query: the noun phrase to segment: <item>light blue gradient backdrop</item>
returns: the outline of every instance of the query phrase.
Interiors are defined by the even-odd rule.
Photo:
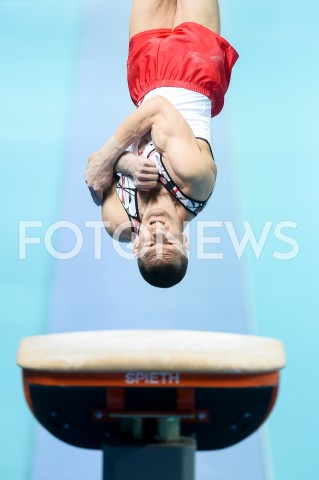
[[[317,60],[318,40],[317,18],[319,10],[317,1],[309,1],[302,3],[288,1],[255,2],[232,2],[228,19],[241,55],[230,93],[235,133],[233,140],[237,156],[238,189],[240,193],[242,219],[248,219],[258,231],[266,220],[277,222],[287,220],[298,222],[296,231],[286,229],[285,233],[298,240],[300,251],[296,260],[280,261],[271,257],[274,250],[288,251],[272,234],[259,261],[248,255],[250,271],[250,297],[257,333],[281,338],[285,342],[288,364],[283,376],[280,400],[268,424],[276,480],[305,478],[313,480],[319,477],[316,434],[319,424],[318,406],[319,402],[319,391],[317,383],[319,321],[318,304],[318,240],[319,236],[318,207],[319,150],[318,145],[318,87],[319,69]]]
[[[232,220],[239,235],[243,234],[242,221],[249,221],[257,236],[267,221],[274,222],[259,260],[249,247],[239,262],[224,228],[215,230],[222,243],[213,250],[226,253],[223,261],[198,261],[193,249],[188,277],[181,285],[167,292],[157,292],[139,279],[133,262],[126,262],[115,255],[110,240],[103,236],[103,261],[93,261],[93,233],[83,228],[84,220],[99,220],[99,212],[91,202],[83,182],[83,174],[87,155],[102,143],[132,107],[126,88],[125,65],[129,0],[111,7],[99,0],[0,1],[0,44],[1,80],[0,124],[2,181],[1,196],[1,323],[2,329],[0,357],[2,375],[0,452],[0,478],[4,480],[48,480],[52,478],[100,478],[100,454],[73,449],[57,441],[37,427],[24,402],[19,370],[14,363],[20,337],[52,331],[79,330],[99,328],[181,328],[252,332],[282,339],[286,345],[288,365],[283,374],[279,400],[264,432],[229,450],[202,455],[198,463],[198,480],[217,479],[233,480],[235,471],[237,480],[271,480],[272,474],[276,480],[316,480],[319,476],[315,433],[318,428],[316,367],[319,359],[317,340],[319,334],[317,305],[318,283],[316,276],[318,265],[317,179],[319,175],[317,136],[318,127],[317,2],[309,1],[301,7],[295,2],[221,2],[222,33],[240,52],[223,113],[214,121],[215,151],[219,167],[219,179],[214,198],[201,220]],[[43,239],[46,228],[57,220],[68,220],[80,225],[85,241],[83,252],[72,261],[56,261],[44,250]],[[296,259],[283,261],[273,258],[274,250],[286,252],[291,248],[274,236],[274,226],[285,219],[299,223],[296,230],[285,230],[301,247]],[[18,260],[18,225],[22,220],[41,220],[44,228],[29,229],[29,234],[40,235],[41,245],[27,245],[27,260]],[[72,249],[72,237],[65,232],[53,237],[55,248]],[[196,229],[192,226],[191,241],[196,246]],[[139,295],[145,303],[136,307]]]

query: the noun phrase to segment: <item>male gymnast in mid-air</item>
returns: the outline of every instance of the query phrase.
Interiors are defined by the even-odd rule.
[[[237,53],[227,41],[220,36],[220,20],[218,0],[133,0],[130,21],[130,40],[127,66],[128,82],[131,98],[138,108],[124,120],[108,141],[89,158],[86,174],[86,181],[96,203],[102,206],[102,216],[109,234],[121,241],[133,242],[133,249],[142,277],[152,285],[165,288],[177,284],[185,275],[188,261],[187,257],[188,241],[183,232],[184,225],[195,217],[205,206],[213,191],[217,172],[212,150],[211,117],[217,115],[223,107],[225,94],[229,85],[232,68],[238,57]]]

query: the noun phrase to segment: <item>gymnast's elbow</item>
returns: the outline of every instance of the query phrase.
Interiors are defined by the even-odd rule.
[[[150,116],[154,118],[159,114],[161,114],[165,113],[172,108],[172,105],[170,101],[163,96],[161,95],[156,95],[151,98],[145,101],[144,105],[148,107]]]

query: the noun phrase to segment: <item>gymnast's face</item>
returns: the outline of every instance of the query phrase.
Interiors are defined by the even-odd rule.
[[[140,231],[138,236],[134,242],[133,250],[136,257],[142,258],[144,264],[151,264],[161,262],[179,262],[181,254],[186,255],[189,248],[187,237],[182,232],[182,224],[166,211],[162,209],[154,209],[144,216],[140,227]]]

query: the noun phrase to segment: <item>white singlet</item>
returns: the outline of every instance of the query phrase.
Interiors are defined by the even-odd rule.
[[[164,97],[172,103],[185,119],[190,126],[196,138],[201,138],[207,141],[212,149],[213,139],[211,123],[211,111],[212,107],[210,99],[206,96],[200,93],[192,91],[187,89],[175,87],[161,87],[153,90],[146,94],[142,103],[156,95],[160,95]]]

